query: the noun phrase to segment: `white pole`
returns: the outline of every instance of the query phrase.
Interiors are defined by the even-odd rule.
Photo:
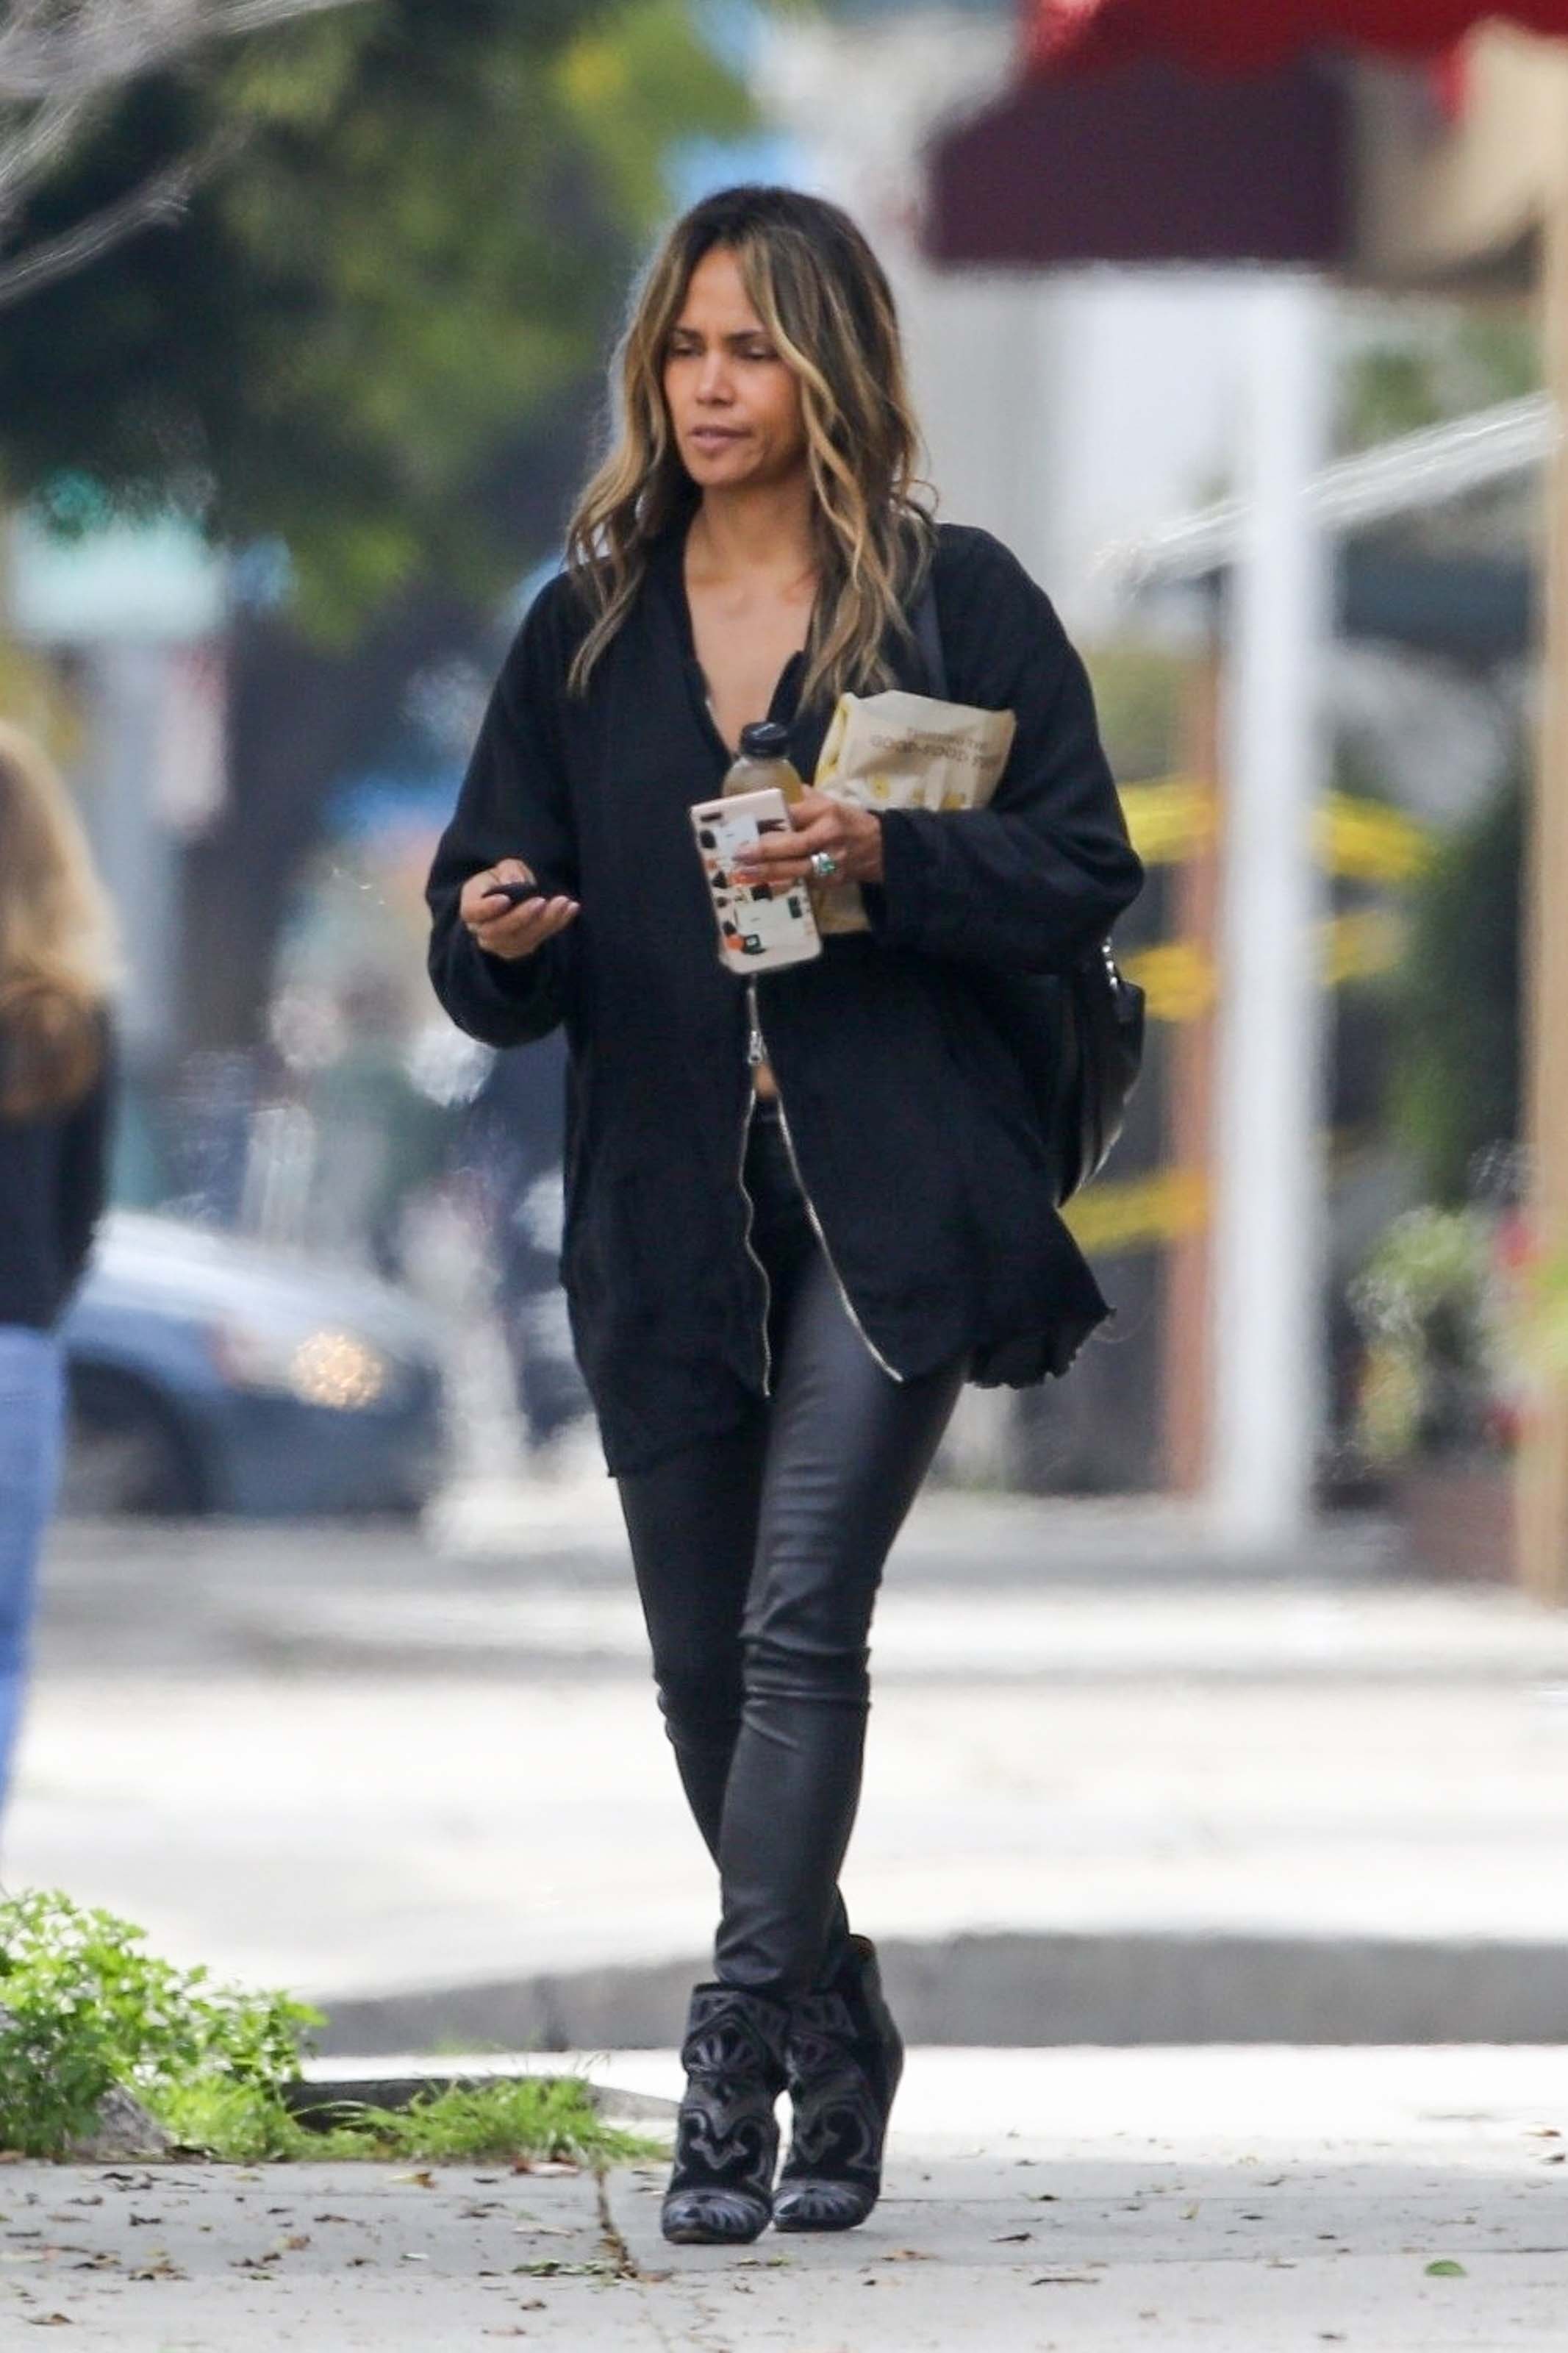
[[[1299,1537],[1310,1518],[1312,1470],[1323,1418],[1321,1300],[1325,1256],[1323,1009],[1317,930],[1325,902],[1311,834],[1328,762],[1319,690],[1330,618],[1330,570],[1324,535],[1310,512],[1306,489],[1326,458],[1329,375],[1327,296],[1314,279],[1293,275],[1262,279],[1252,301],[1237,487],[1245,515],[1234,598],[1225,740],[1214,1173],[1214,1438],[1209,1497],[1217,1534],[1240,1546],[1276,1548]]]

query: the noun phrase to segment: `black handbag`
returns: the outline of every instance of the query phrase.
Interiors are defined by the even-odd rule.
[[[1145,1028],[1145,991],[1120,971],[1107,935],[1058,971],[1025,972],[978,965],[965,968],[974,994],[1019,1060],[1050,1149],[1058,1207],[1098,1174],[1122,1131],[1128,1102],[1141,1071]],[[929,577],[910,616],[935,696],[948,700],[946,669],[933,591]]]

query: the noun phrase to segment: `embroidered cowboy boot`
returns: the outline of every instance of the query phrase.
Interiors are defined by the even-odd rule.
[[[674,2166],[660,2213],[665,2237],[678,2242],[750,2242],[767,2225],[780,2137],[773,2105],[786,2081],[784,2051],[790,2013],[787,2004],[738,1986],[708,1980],[693,1989],[680,2055],[689,2078],[678,2114]]]
[[[903,2068],[904,2044],[883,1995],[875,1947],[868,1937],[855,1934],[831,1978],[792,2003],[784,2058],[794,2117],[792,2142],[773,2195],[772,2219],[779,2231],[844,2231],[865,2221],[880,2193],[882,2151],[890,2109]]]

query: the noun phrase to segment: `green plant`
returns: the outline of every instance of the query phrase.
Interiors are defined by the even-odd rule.
[[[1521,1119],[1520,976],[1521,899],[1526,801],[1522,772],[1516,772],[1490,799],[1447,835],[1411,890],[1407,944],[1390,992],[1393,1022],[1390,1115],[1394,1133],[1411,1158],[1422,1194],[1434,1202],[1456,1207],[1466,1199],[1479,1155],[1518,1135]]]
[[[1426,1204],[1404,1213],[1387,1228],[1349,1288],[1348,1303],[1367,1344],[1357,1404],[1356,1442],[1368,1461],[1385,1468],[1415,1453],[1453,1455],[1504,1451],[1509,1427],[1506,1396],[1512,1366],[1497,1270],[1496,1221],[1493,1212],[1475,1206],[1451,1210]]]
[[[156,2114],[193,2082],[205,2081],[255,2096],[276,2095],[279,2084],[294,2073],[306,2031],[322,2022],[321,2013],[282,1994],[211,1986],[205,1968],[182,1970],[145,1951],[145,1931],[107,1912],[79,1907],[57,1891],[31,1891],[0,1902],[0,2144],[33,2155],[53,2155],[88,2130],[106,2093],[117,2084],[136,2094]]]
[[[145,1951],[145,1931],[107,1912],[80,1908],[58,1891],[32,1891],[0,1901],[0,2147],[32,2157],[57,2158],[90,2129],[104,2095],[116,2085],[136,2095],[175,2139],[237,2163],[305,2158],[472,2159],[547,2157],[595,2164],[657,2153],[657,2145],[603,2125],[580,2078],[525,2078],[434,2091],[401,2111],[337,2103],[323,2131],[302,2125],[285,2100],[310,2030],[324,2022],[321,2012],[282,1993],[214,1986],[205,1968],[182,1970]]]

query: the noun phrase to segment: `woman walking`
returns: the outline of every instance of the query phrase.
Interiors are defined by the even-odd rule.
[[[884,1561],[966,1378],[1018,1385],[1062,1372],[1109,1308],[1055,1209],[1048,1153],[1023,1075],[972,987],[977,967],[1047,968],[1103,934],[1142,882],[1100,746],[1087,678],[1047,598],[993,536],[934,521],[916,497],[916,445],[892,298],[876,256],[840,209],[790,190],[745,186],[706,199],[669,231],[641,280],[616,360],[616,435],[571,519],[565,571],[536,598],[506,659],[428,882],[433,985],[459,1027],[498,1047],[566,1029],[570,1057],[562,1271],[578,1353],[626,1518],[662,1712],[692,1813],[719,1869],[714,1975],[693,1989],[681,2053],[688,2074],[662,2226],[670,2239],[749,2241],[761,2231],[850,2228],[872,2210],[902,2050],[868,1937],[851,1933],[837,1882],[861,1788],[871,1612]],[[817,958],[759,973],[749,992],[721,965],[688,808],[717,794],[747,723],[773,721],[808,778],[840,691],[931,691],[908,613],[930,584],[952,699],[1017,714],[1009,765],[986,809],[875,815],[807,789],[756,870],[773,882],[831,879],[860,884],[870,931],[828,938]],[[775,2101],[788,2088],[794,2130],[777,2184]],[[495,886],[533,881],[538,894],[513,905]]]
[[[92,867],[84,834],[61,778],[30,737],[0,722],[0,1809],[4,1806],[22,1704],[38,1556],[57,1491],[62,1441],[64,1375],[57,1325],[87,1260],[106,1190],[106,1146],[113,1090],[110,994],[116,976],[110,904]]]

